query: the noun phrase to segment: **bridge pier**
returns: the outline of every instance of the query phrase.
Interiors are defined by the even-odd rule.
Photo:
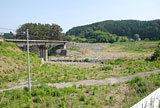
[[[51,40],[29,40],[29,45],[32,46],[41,46],[39,47],[40,51],[40,57],[44,59],[44,61],[47,61],[48,59],[48,46],[57,45],[61,45],[62,46],[62,45],[64,46],[59,49],[61,49],[61,52],[60,52],[62,56],[66,56],[67,52],[66,49],[67,41],[63,41]],[[10,42],[14,42],[15,43],[20,47],[24,47],[24,50],[26,50],[25,46],[26,47],[27,40],[12,39],[5,39],[4,41]],[[1,39],[0,42],[2,41]]]
[[[40,57],[44,59],[44,61],[48,61],[48,46],[46,45],[40,45]]]
[[[64,46],[63,48],[65,51],[67,47],[67,43],[64,43]]]

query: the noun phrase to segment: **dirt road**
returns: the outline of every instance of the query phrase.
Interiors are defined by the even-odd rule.
[[[149,76],[151,74],[156,74],[160,73],[160,70],[154,70],[156,71],[144,72],[138,73],[134,75],[127,76],[121,77],[117,77],[107,78],[103,80],[87,80],[75,82],[71,82],[57,83],[52,84],[54,83],[47,83],[46,85],[58,88],[71,87],[74,85],[78,86],[83,85],[87,86],[94,85],[96,86],[101,85],[114,84],[128,81],[135,78],[137,76]],[[1,89],[0,92],[0,93],[5,91],[17,89],[23,89],[23,88],[28,86],[28,85],[23,83],[21,84],[17,84],[17,86],[14,86],[10,88],[5,89]],[[40,84],[38,85],[33,85],[36,86],[40,86]]]

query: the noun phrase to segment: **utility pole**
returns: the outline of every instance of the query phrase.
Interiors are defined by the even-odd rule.
[[[29,32],[28,34],[29,30],[27,28],[27,58],[28,70],[28,84],[29,92],[31,92],[31,88],[30,79],[30,70],[29,57]]]

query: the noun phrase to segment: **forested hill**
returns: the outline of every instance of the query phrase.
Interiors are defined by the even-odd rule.
[[[83,36],[83,34],[89,30],[97,31],[98,30],[105,32],[109,32],[109,33],[118,35],[119,36],[123,36],[132,37],[136,34],[139,34],[141,39],[149,38],[151,40],[160,40],[160,20],[145,21],[131,20],[106,20],[108,21],[104,21],[95,23],[88,25],[83,26],[75,27],[69,30],[66,34],[68,35]]]

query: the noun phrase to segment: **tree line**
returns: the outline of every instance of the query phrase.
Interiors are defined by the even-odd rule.
[[[3,38],[12,39],[26,39],[26,30],[29,29],[29,36],[31,40],[63,40],[64,34],[63,32],[62,34],[62,29],[59,25],[55,24],[50,24],[52,25],[48,24],[32,23],[27,23],[22,25],[16,30],[16,34],[11,33],[13,32],[8,33],[4,33],[1,37]]]
[[[130,20],[115,20],[117,21],[111,20],[106,20],[108,21],[104,21],[88,25],[76,27],[73,28],[68,31],[67,31],[66,35],[69,35],[82,36],[89,30],[97,31],[98,30],[104,32],[108,32],[112,34],[116,34],[118,36],[127,36],[129,38],[134,38],[135,34],[139,34],[140,38],[143,40],[147,38],[147,39],[152,40],[160,40],[160,20],[146,21]]]
[[[112,34],[108,32],[103,32],[98,30],[96,31],[91,30],[93,29],[89,29],[82,33],[81,36],[78,37],[74,35],[67,35],[65,38],[65,40],[70,41],[81,42],[96,43],[107,43],[120,42],[124,42],[128,41],[128,37],[124,36],[117,36],[116,34]]]
[[[19,39],[23,39],[26,37],[22,34],[26,33],[26,29],[30,29],[29,30],[30,39],[41,40],[63,40],[64,33],[63,35],[62,30],[62,29],[59,25],[53,24],[50,25],[50,24],[30,23],[25,23],[27,24],[23,24],[19,29],[17,29],[16,33],[17,31],[17,38]]]

